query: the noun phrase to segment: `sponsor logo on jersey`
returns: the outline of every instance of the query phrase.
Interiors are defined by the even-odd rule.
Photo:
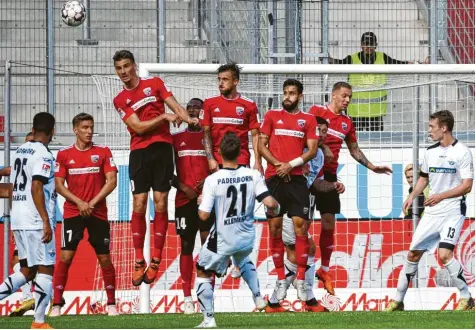
[[[241,116],[241,114],[242,116],[245,110],[244,107],[236,107],[236,111],[237,115]]]
[[[132,110],[135,111],[149,103],[151,103],[157,101],[156,97],[154,96],[149,96],[151,97],[147,97],[137,102],[131,106]]]
[[[149,87],[147,87],[143,89],[143,91],[146,96],[150,96],[151,94],[152,89]]]
[[[342,133],[330,128],[328,128],[328,134],[338,138],[342,140],[346,139],[345,138],[345,134]]]
[[[99,155],[91,155],[91,160],[93,163],[97,163],[99,160]]]
[[[100,172],[100,168],[98,167],[88,167],[86,168],[81,168],[69,169],[68,172],[71,175],[90,174],[93,173],[98,173]]]
[[[120,109],[117,109],[119,116],[120,114],[121,119],[122,119],[124,118],[126,114],[123,110],[119,108]]]
[[[429,167],[429,172],[432,173],[439,173],[448,174],[452,174],[456,173],[456,169],[454,168],[435,167]]]
[[[51,165],[48,163],[43,163],[41,172],[45,174],[49,174],[51,169]]]
[[[59,162],[55,162],[55,172],[59,172],[60,168],[60,163]]]
[[[305,134],[304,132],[294,130],[280,129],[275,129],[274,131],[274,135],[278,136],[289,136],[293,137],[304,138]]]
[[[109,162],[110,160],[110,166],[112,167],[116,167],[113,157],[110,157]]]
[[[213,123],[216,124],[225,124],[238,125],[242,125],[244,121],[243,119],[237,118],[216,117],[215,117],[213,119]]]
[[[302,119],[298,119],[297,122],[298,126],[302,128],[303,128],[306,122],[306,121]]]
[[[202,156],[206,157],[206,152],[203,150],[183,150],[178,152],[178,157],[193,156]]]
[[[346,123],[342,122],[342,129],[344,132],[347,131],[348,126],[347,125]]]

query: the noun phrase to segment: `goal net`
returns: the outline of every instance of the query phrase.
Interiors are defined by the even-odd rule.
[[[328,102],[333,84],[339,81],[348,81],[350,73],[358,75],[352,93],[366,92],[373,97],[377,94],[387,110],[381,114],[383,131],[357,131],[359,146],[373,164],[391,166],[393,174],[388,176],[376,174],[359,165],[349,154],[344,144],[339,160],[338,179],[346,185],[346,192],[341,195],[341,213],[337,217],[334,252],[332,256],[330,270],[336,290],[336,297],[326,297],[322,284],[316,280],[314,291],[317,299],[324,299],[336,310],[380,310],[394,297],[398,276],[405,259],[417,219],[404,219],[401,207],[409,192],[405,169],[407,165],[419,166],[425,148],[432,144],[427,133],[429,113],[446,108],[452,111],[456,119],[454,135],[474,152],[475,126],[475,82],[474,69],[464,65],[443,66],[429,65],[372,65],[356,66],[334,65],[243,65],[238,91],[257,103],[261,119],[269,108],[281,108],[282,84],[286,78],[297,78],[304,83],[304,99],[301,105],[303,111],[308,111],[313,104],[324,104]],[[174,189],[169,196],[169,227],[164,256],[156,282],[149,286],[144,285],[139,289],[131,285],[134,257],[130,225],[132,202],[127,169],[130,137],[113,106],[112,99],[123,86],[116,77],[94,76],[102,102],[106,143],[112,150],[119,172],[119,186],[108,198],[111,227],[111,250],[117,276],[117,297],[121,313],[154,312],[181,312],[183,304],[179,266],[180,243],[174,226]],[[192,97],[205,98],[218,94],[216,65],[176,64],[140,64],[140,76],[156,75],[161,77],[183,107]],[[457,289],[452,287],[447,272],[435,254],[425,254],[419,265],[417,277],[410,287],[405,304],[406,309],[453,309],[457,300]],[[256,244],[251,257],[257,268],[261,289],[264,294],[271,294],[276,280],[273,263],[268,251],[268,229],[262,205],[256,204]],[[253,311],[254,305],[244,280],[227,276],[215,282],[215,305],[218,312]],[[474,271],[474,219],[475,213],[474,192],[467,196],[467,215],[455,254],[465,268],[465,277],[474,295],[475,276]],[[99,313],[106,302],[100,267],[98,265],[94,285],[94,300]],[[295,291],[291,286],[285,302],[290,309],[299,310],[301,306],[297,299]],[[309,229],[318,247],[319,246],[320,216],[318,212]],[[153,219],[153,205],[150,199],[147,220]],[[316,269],[321,265],[319,247],[315,256]],[[194,256],[198,255],[201,241],[197,238]],[[354,97],[353,103],[359,105],[363,97]],[[377,87],[369,81],[381,81]]]

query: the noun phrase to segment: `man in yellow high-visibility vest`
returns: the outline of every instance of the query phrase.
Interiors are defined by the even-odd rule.
[[[382,88],[386,85],[387,77],[385,74],[350,74],[348,80],[353,89],[366,89],[369,91],[357,92],[353,92],[352,103],[348,105],[347,113],[353,120],[356,130],[361,131],[383,131],[383,117],[387,112],[387,91]],[[402,61],[394,59],[382,52],[376,52],[377,42],[377,36],[372,32],[365,32],[361,38],[361,45],[362,51],[349,55],[343,59],[334,59],[329,56],[329,64],[411,64],[415,62],[411,61]]]

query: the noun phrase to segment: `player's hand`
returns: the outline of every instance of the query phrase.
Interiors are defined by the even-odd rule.
[[[81,202],[77,203],[77,206],[81,216],[86,217],[91,215],[92,213],[92,209],[91,209],[89,204],[83,201],[79,201]]]
[[[53,234],[52,229],[50,225],[49,221],[45,221],[47,222],[43,222],[43,234],[42,241],[45,243],[49,243],[52,239]]]
[[[213,159],[209,159],[208,162],[210,172],[213,173],[217,171],[219,167],[217,162],[216,160],[212,158]]]
[[[261,162],[255,161],[254,166],[253,164],[253,169],[254,169],[260,172],[262,176],[264,174],[264,170]]]
[[[199,123],[199,119],[197,118],[189,118],[188,125],[195,126],[200,126]]]
[[[291,171],[292,170],[292,166],[288,163],[282,163],[280,162],[276,164],[275,165],[277,171],[277,175],[282,178],[283,178],[288,175]]]
[[[14,234],[12,230],[11,235],[11,241],[13,245],[16,245],[15,240]]]
[[[406,215],[408,213],[408,209],[412,206],[413,200],[414,199],[408,198],[404,203],[402,207],[403,214]]]
[[[392,169],[386,166],[375,166],[373,170],[374,173],[382,174],[386,174],[391,175],[389,174],[393,173]]]
[[[337,192],[339,194],[341,194],[345,192],[345,187],[343,183],[339,182],[335,182],[334,184]]]
[[[168,121],[172,123],[176,126],[180,126],[182,122],[182,120],[179,116],[175,114],[166,113],[162,115],[164,116],[164,118]]]
[[[185,193],[186,197],[190,200],[193,200],[197,198],[198,196],[197,192],[191,187],[185,184],[182,185],[181,190]]]
[[[302,165],[302,169],[303,173],[304,176],[308,177],[310,173],[309,163],[305,163],[307,164]]]
[[[425,199],[424,206],[432,206],[436,205],[443,200],[443,196],[440,194],[436,194],[429,196],[426,200]]]

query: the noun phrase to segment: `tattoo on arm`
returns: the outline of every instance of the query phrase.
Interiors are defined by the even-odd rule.
[[[207,131],[207,128],[204,132],[204,144],[206,155],[208,160],[213,159],[212,147],[211,138],[211,134],[209,128]]]
[[[313,187],[315,190],[316,191],[320,193],[325,193],[330,192],[336,190],[336,188],[333,182],[328,182],[330,181],[316,179],[313,183]]]
[[[368,168],[369,168],[370,164],[370,163],[364,154],[359,147],[357,143],[358,142],[353,142],[348,145],[348,146],[352,157],[359,163]]]

